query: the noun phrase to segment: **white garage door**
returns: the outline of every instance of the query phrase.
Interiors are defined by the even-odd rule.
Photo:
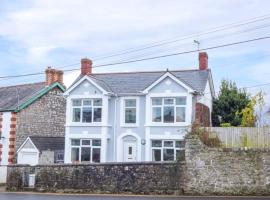
[[[22,151],[18,153],[18,162],[16,163],[21,164],[37,165],[38,163],[38,153],[36,152],[24,152]]]

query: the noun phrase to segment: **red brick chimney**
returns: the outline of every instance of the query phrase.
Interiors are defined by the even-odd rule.
[[[208,54],[205,52],[199,52],[199,69],[202,70],[206,70],[208,67]]]
[[[83,58],[82,60],[81,58],[81,75],[85,75],[93,73],[92,72],[92,62],[91,60],[87,58]]]
[[[45,70],[46,76],[46,85],[48,86],[56,82],[61,83],[59,84],[63,85],[63,71],[54,69],[50,67],[49,67]]]

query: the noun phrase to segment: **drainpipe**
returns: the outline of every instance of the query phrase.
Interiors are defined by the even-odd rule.
[[[117,119],[116,121],[117,113],[117,103],[119,98],[117,94],[115,96],[114,114],[114,128],[113,130],[114,134],[113,132],[114,136],[114,162],[118,161],[117,160],[117,155],[116,148],[117,140],[116,142],[117,138],[116,135],[117,127],[116,129],[117,123]]]

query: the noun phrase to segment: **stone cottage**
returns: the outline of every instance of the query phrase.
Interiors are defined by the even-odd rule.
[[[46,76],[46,82],[41,82],[28,84],[0,87],[0,165],[6,165],[15,163],[16,159],[16,152],[20,145],[30,136],[50,136],[48,137],[57,136],[64,136],[65,112],[66,101],[63,95],[65,88],[63,84],[63,72],[49,67],[45,70]]]

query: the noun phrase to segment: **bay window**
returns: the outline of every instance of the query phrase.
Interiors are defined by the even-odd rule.
[[[186,114],[186,97],[172,97],[168,98],[156,97],[152,99],[152,122],[168,123],[172,123],[185,122]]]
[[[173,161],[179,159],[182,153],[183,155],[184,151],[184,141],[180,140],[153,140],[151,141],[152,157],[152,161]]]
[[[102,116],[102,99],[75,99],[73,100],[72,101],[72,121],[75,122],[89,123],[96,122],[101,122]]]
[[[100,162],[101,148],[101,140],[99,139],[72,139],[71,142],[71,160],[73,163],[80,162],[95,162],[99,163]]]

